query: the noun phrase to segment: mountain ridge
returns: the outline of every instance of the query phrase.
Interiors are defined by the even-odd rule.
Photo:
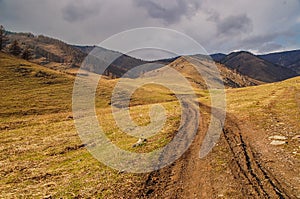
[[[300,74],[300,50],[290,50],[292,51],[287,51],[271,53],[266,54],[262,55],[258,55],[258,57],[259,57],[266,60],[270,62],[284,67],[289,68]]]
[[[122,53],[93,45],[94,46],[85,45],[87,46],[74,45],[68,44],[60,40],[41,35],[36,36],[31,33],[16,33],[7,31],[7,35],[10,41],[6,44],[5,50],[8,51],[8,47],[15,40],[19,41],[20,45],[23,49],[28,48],[30,49],[33,56],[29,60],[33,62],[55,70],[64,71],[68,73],[76,74],[76,72],[90,52],[98,52],[101,56],[101,60],[94,60],[94,64],[85,67],[84,69],[96,73],[102,73],[101,67],[108,66],[103,74],[111,78],[117,78],[121,77],[129,71],[137,66],[144,65],[141,71],[134,73],[130,73],[131,77],[135,78],[149,71],[158,69],[175,61],[182,56],[152,61],[146,61],[132,57]],[[224,65],[228,68],[237,71],[241,74],[253,79],[263,82],[271,82],[278,81],[299,75],[300,69],[300,50],[274,53],[263,55],[255,55],[247,51],[233,52],[227,55],[222,53],[218,53],[210,55],[197,55],[208,59],[212,59],[216,62]],[[298,55],[292,59],[293,55]]]
[[[224,58],[220,61],[220,62],[228,67],[241,73],[242,74],[257,80],[270,83],[270,82],[274,82],[284,80],[293,77],[297,76],[297,73],[289,69],[279,65],[274,64],[258,57],[251,53],[246,51],[240,51],[238,52],[233,52],[229,54]]]
[[[64,71],[70,73],[76,74],[76,72],[90,52],[97,52],[101,56],[101,60],[97,60],[102,64],[101,67],[107,66],[107,68],[103,74],[112,78],[122,77],[125,73],[136,66],[154,62],[156,61],[146,61],[129,56],[119,52],[107,49],[97,46],[81,46],[68,44],[60,40],[52,38],[47,36],[41,35],[34,35],[31,33],[16,33],[7,31],[8,41],[4,47],[4,52],[9,53],[9,47],[14,41],[18,41],[19,44],[22,49],[29,49],[31,53],[29,60],[33,62],[55,70]],[[84,68],[91,72],[97,72],[101,71],[101,69],[89,66]],[[167,64],[173,60],[171,59],[157,61],[161,64]]]

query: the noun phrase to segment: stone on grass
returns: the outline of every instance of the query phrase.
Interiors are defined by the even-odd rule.
[[[140,139],[136,142],[138,143],[136,143],[132,146],[133,148],[136,147],[140,146],[147,142],[147,139],[143,138],[138,138]]]

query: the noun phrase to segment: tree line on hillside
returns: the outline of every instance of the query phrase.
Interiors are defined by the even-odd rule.
[[[13,55],[15,56],[19,56],[24,59],[28,60],[31,58],[32,54],[32,53],[29,47],[22,48],[18,40],[14,40],[8,47],[8,52]],[[1,52],[4,48],[9,42],[9,40],[7,36],[7,33],[3,25],[0,25],[0,50]]]
[[[15,33],[4,30],[6,29],[1,25],[0,32],[0,50],[22,58],[27,60],[31,59],[35,59],[44,58],[45,62],[51,62],[62,63],[68,65],[72,67],[79,66],[86,56],[87,54],[78,49],[57,39],[55,39],[42,35],[35,36],[30,33]],[[54,46],[54,50],[47,48],[47,46]],[[55,48],[60,50],[56,51],[55,52]]]
[[[53,45],[58,46],[61,51],[66,55],[64,59],[63,58],[64,62],[72,62],[75,64],[80,64],[86,56],[87,55],[80,50],[75,48],[64,42],[57,39],[54,39],[43,35],[39,35],[36,39],[37,42],[40,43],[49,44]],[[54,60],[55,62],[59,62],[58,60]],[[67,59],[67,56],[69,56],[69,59]],[[37,49],[40,50],[42,49]],[[56,56],[51,56],[54,57]]]

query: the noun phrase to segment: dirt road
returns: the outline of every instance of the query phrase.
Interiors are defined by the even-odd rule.
[[[182,157],[171,165],[160,170],[152,172],[146,175],[145,180],[138,193],[135,197],[140,198],[298,198],[292,189],[281,179],[276,178],[272,171],[272,168],[267,168],[264,162],[255,149],[244,134],[237,119],[232,116],[228,115],[227,116],[222,135],[218,143],[209,155],[202,159],[199,158],[199,150],[209,124],[209,114],[202,114],[200,121],[200,128],[192,144]],[[209,108],[203,106],[204,113],[209,112]],[[252,131],[247,126],[247,131]]]

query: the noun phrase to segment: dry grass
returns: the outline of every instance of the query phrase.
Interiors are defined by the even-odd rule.
[[[258,86],[236,89],[231,89],[227,90],[227,105],[228,111],[240,116],[242,119],[246,119],[250,121],[255,121],[260,123],[260,127],[264,127],[262,123],[262,119],[266,119],[270,114],[274,114],[278,118],[278,122],[288,122],[299,129],[300,126],[299,121],[299,98],[300,84],[300,77],[296,77],[282,82],[275,83]]]
[[[71,115],[71,102],[74,77],[47,69],[43,67],[0,53],[0,69],[2,92],[0,103],[0,137],[1,141],[0,150],[0,189],[1,197],[9,198],[18,197],[43,197],[47,196],[69,198],[79,196],[88,197],[113,198],[112,193],[116,194],[125,190],[131,192],[137,192],[139,183],[143,176],[125,173],[120,174],[94,159],[84,147],[76,131]],[[168,120],[160,133],[150,138],[145,145],[133,149],[131,145],[138,140],[121,132],[116,126],[112,116],[109,103],[111,93],[116,81],[103,79],[97,92],[96,98],[97,114],[108,137],[119,147],[137,152],[146,152],[167,144],[178,125],[180,110],[179,105],[170,91],[159,86],[147,85],[139,89],[132,97],[130,113],[135,122],[141,125],[149,124],[148,112],[150,104],[162,102],[167,112]],[[151,98],[151,92],[156,94]]]
[[[0,192],[2,198],[27,197],[43,197],[51,196],[55,198],[93,197],[104,198],[122,197],[117,193],[133,193],[137,192],[144,176],[119,172],[108,167],[94,159],[84,147],[77,133],[72,119],[71,104],[74,76],[53,71],[45,68],[4,54],[0,54],[0,79],[2,92],[0,103]],[[160,103],[166,108],[168,118],[161,132],[149,138],[147,143],[141,147],[131,148],[137,139],[122,132],[116,125],[111,114],[110,101],[112,90],[118,80],[112,80],[102,79],[96,94],[96,110],[99,121],[107,135],[120,148],[137,152],[146,152],[163,146],[167,144],[178,127],[181,109],[172,92],[164,87],[150,84],[140,88],[132,95],[130,105],[130,115],[138,125],[146,125],[150,123],[149,108],[152,104]],[[299,133],[299,103],[300,77],[278,83],[239,89],[231,89],[227,90],[228,111],[236,115],[242,119],[251,121],[259,128],[270,129],[276,120],[276,124],[285,123],[287,132]],[[209,105],[210,99],[208,91],[197,89],[196,93],[202,103]],[[282,128],[275,125],[276,128]]]
[[[300,77],[295,78],[289,79],[281,82],[252,87],[236,89],[231,89],[227,91],[227,111],[238,117],[241,121],[245,121],[255,127],[254,129],[264,133],[263,134],[262,138],[268,140],[268,136],[277,135],[287,136],[288,140],[288,144],[281,146],[286,153],[297,156],[298,159],[300,159],[299,139],[293,139],[296,135],[300,135],[300,100],[299,96],[300,90]]]

